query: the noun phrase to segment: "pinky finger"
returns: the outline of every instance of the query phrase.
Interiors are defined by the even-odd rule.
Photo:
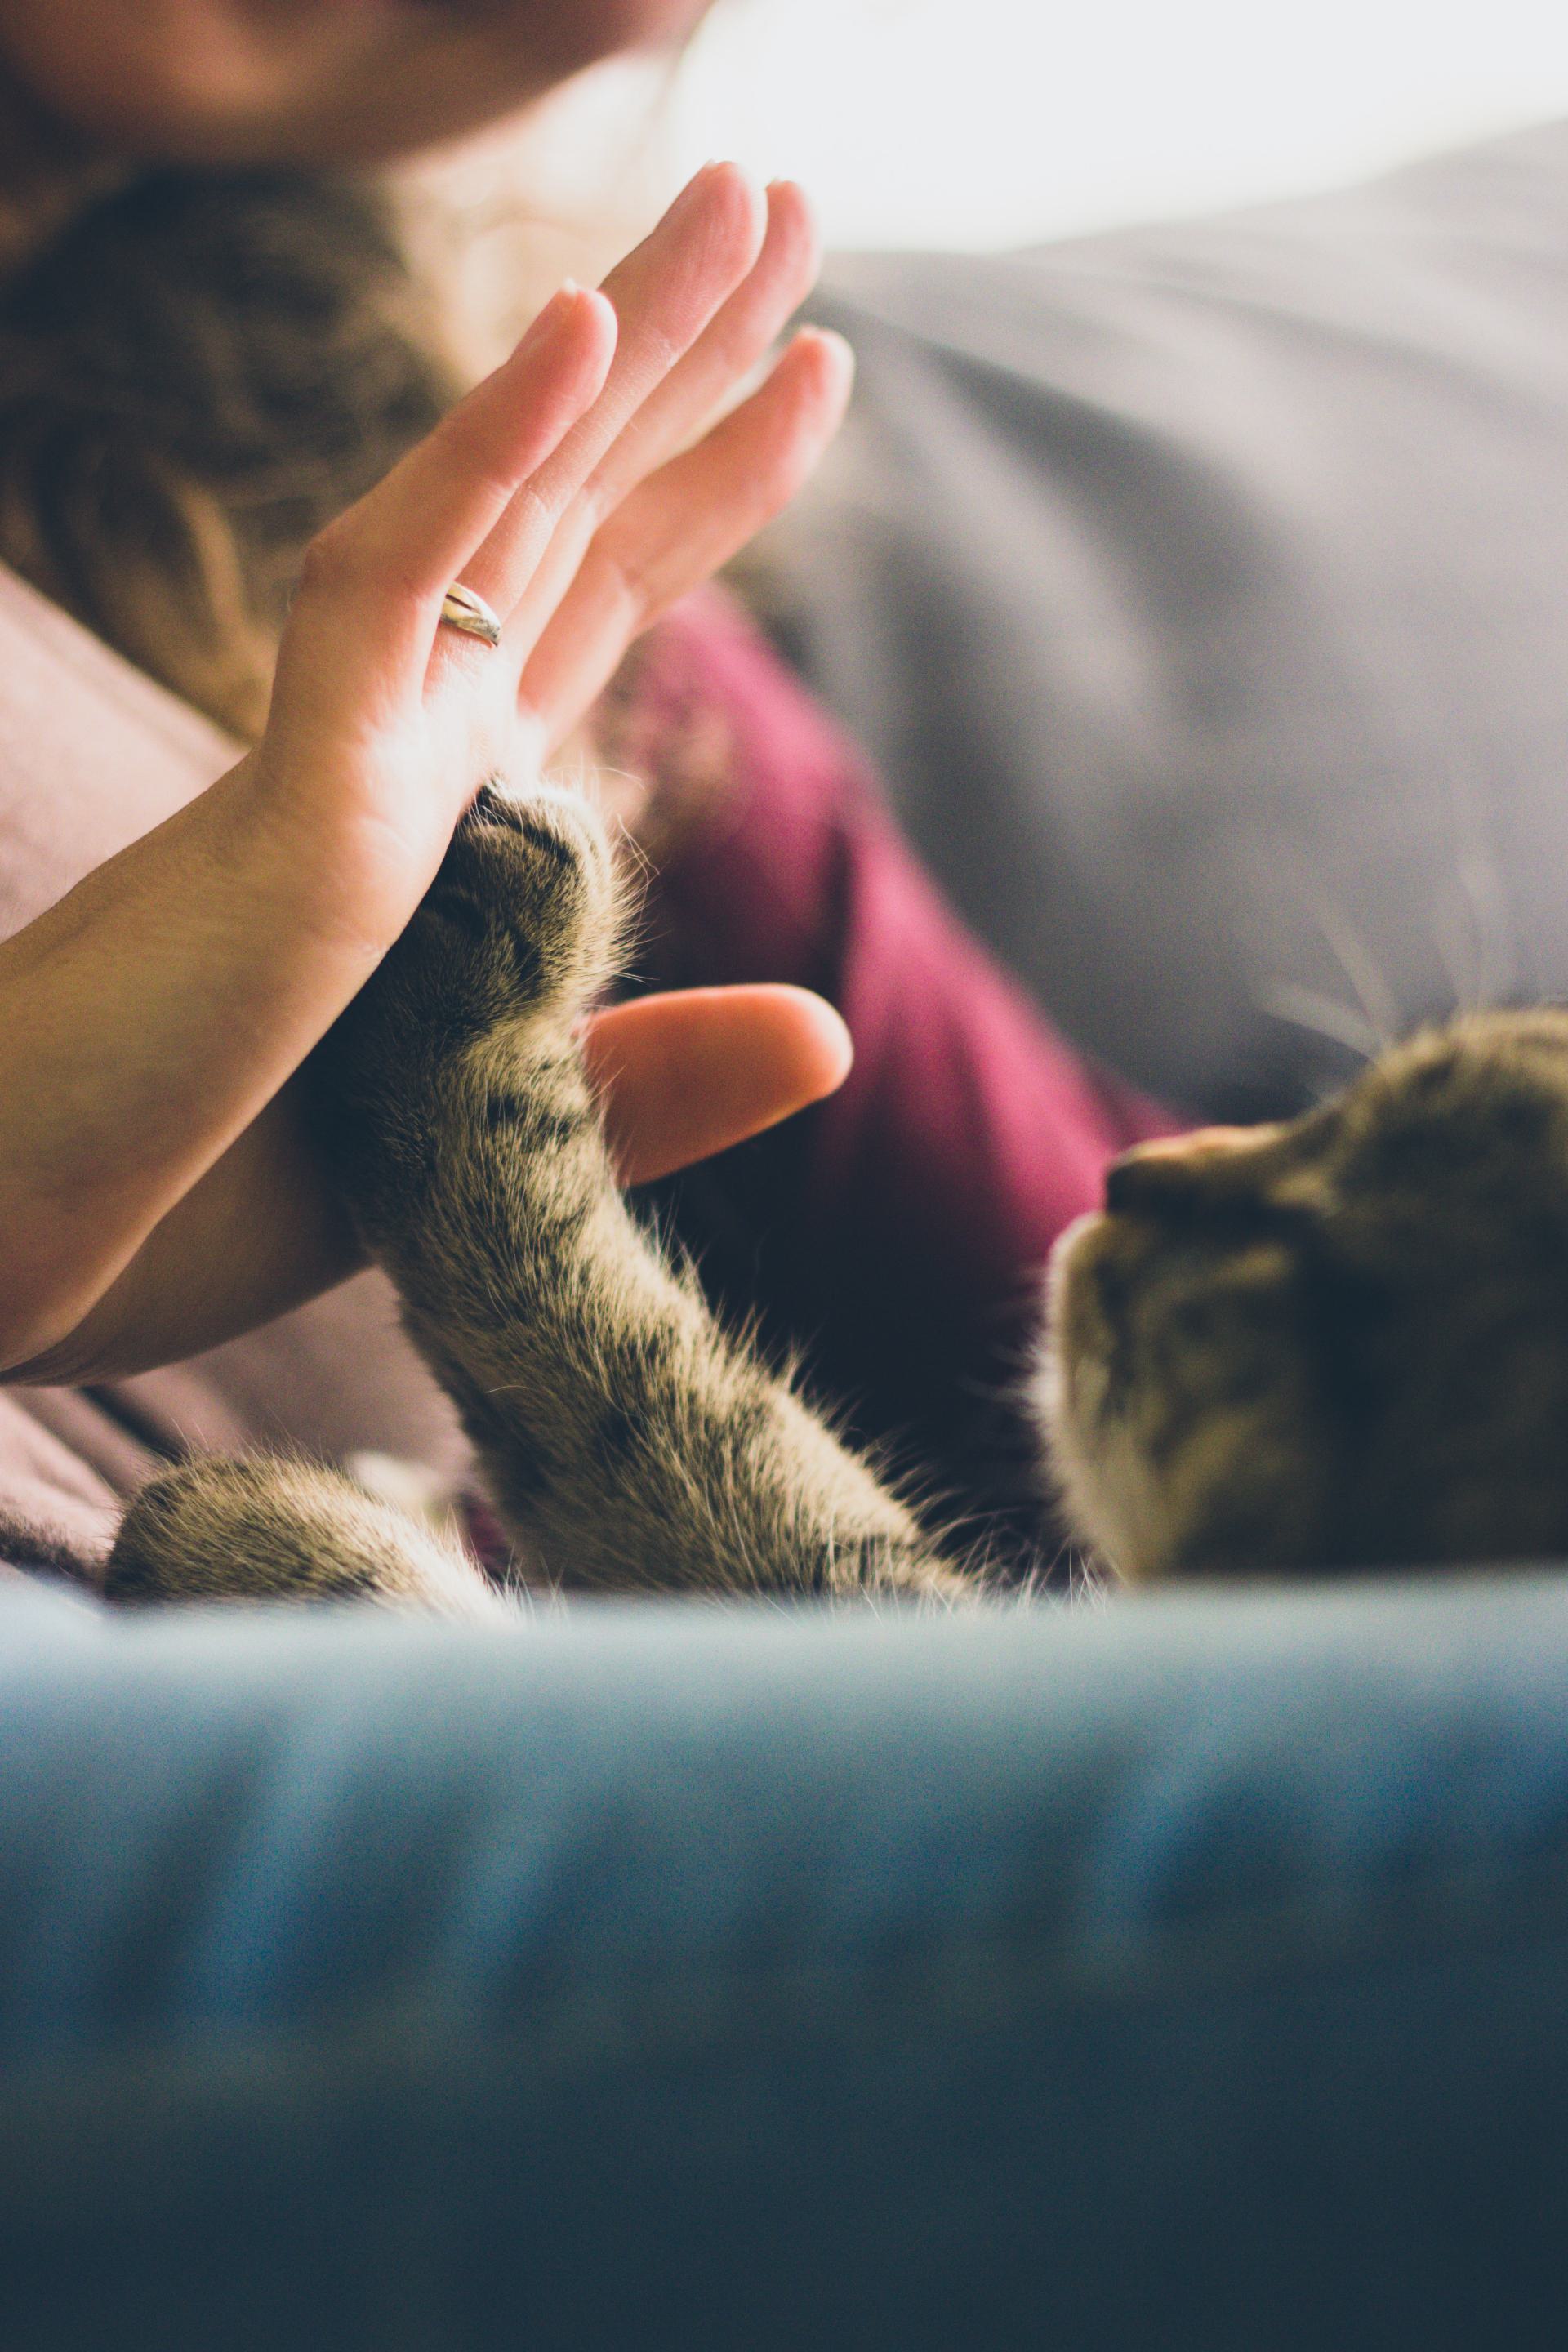
[[[676,601],[708,580],[796,494],[839,427],[853,382],[853,353],[838,335],[809,328],[797,335],[762,387],[689,450],[652,475],[601,528],[522,674],[520,700],[552,748],[569,735],[609,679],[633,640]]]

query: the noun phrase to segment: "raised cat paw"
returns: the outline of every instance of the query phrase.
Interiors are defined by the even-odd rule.
[[[459,826],[431,890],[388,961],[400,967],[405,984],[416,990],[422,1019],[436,1017],[475,1034],[523,1017],[572,1022],[611,973],[616,940],[616,898],[609,850],[600,821],[581,796],[543,787],[517,799],[487,785]]]
[[[542,1061],[571,1052],[573,1024],[614,970],[618,931],[618,894],[608,845],[597,815],[581,797],[544,787],[517,798],[487,785],[461,823],[426,898],[378,970],[311,1057],[309,1072],[320,1134],[372,1239],[382,1221],[374,1202],[389,1176],[401,1195],[474,1114],[479,1096],[516,1089]]]
[[[443,1051],[520,1021],[570,1023],[603,983],[612,968],[616,935],[616,898],[608,845],[597,816],[579,796],[542,787],[516,799],[487,785],[461,822],[426,899],[348,1016],[363,1053],[368,1028],[379,1027],[400,1054],[420,1032]]]

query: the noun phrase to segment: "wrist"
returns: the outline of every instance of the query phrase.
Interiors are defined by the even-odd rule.
[[[242,895],[268,909],[279,936],[297,942],[344,975],[340,1011],[405,929],[434,877],[469,793],[368,794],[354,778],[345,785],[327,759],[307,762],[292,749],[285,758],[263,741],[214,787],[204,821],[211,827],[211,857],[232,870]]]
[[[119,1275],[76,1317],[57,1318],[46,1341],[0,1353],[0,1385],[44,1385],[121,1379],[212,1349],[298,1307],[360,1269],[366,1261],[344,1211],[325,1181],[289,1087],[156,1226]]]
[[[0,950],[0,1096],[10,1110],[0,1142],[0,1364],[39,1380],[115,1288],[159,1228],[257,1119],[373,969],[380,948],[335,931],[329,898],[298,830],[279,824],[249,760],[94,874]]]

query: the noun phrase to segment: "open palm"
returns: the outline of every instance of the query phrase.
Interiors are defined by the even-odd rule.
[[[833,337],[799,335],[763,384],[702,431],[748,376],[809,284],[816,258],[808,208],[792,185],[759,197],[730,165],[705,171],[599,293],[563,289],[514,353],[369,496],[314,542],[289,620],[264,739],[239,764],[0,947],[0,1087],[13,1112],[0,1150],[0,1365],[26,1379],[98,1378],[206,1348],[341,1278],[353,1248],[300,1129],[290,1076],[402,930],[427,887],[464,805],[492,772],[525,784],[584,713],[640,627],[721,562],[788,498],[836,427],[848,386],[849,355]],[[748,987],[675,994],[600,1011],[584,1040],[622,1174],[644,1179],[737,1139],[832,1088],[847,1066],[848,1038],[829,1007],[795,989]],[[443,593],[460,577],[503,616],[504,642],[494,650],[440,625]]]
[[[812,220],[798,189],[781,183],[761,199],[733,165],[714,165],[697,176],[650,237],[595,292],[563,288],[510,358],[366,499],[312,544],[283,645],[268,730],[254,756],[256,788],[307,836],[311,875],[331,896],[333,922],[379,951],[396,936],[427,886],[463,805],[490,773],[526,780],[576,724],[640,628],[724,560],[787,499],[837,425],[849,384],[849,356],[835,337],[799,334],[764,383],[695,442],[692,438],[755,367],[809,285],[816,264]],[[443,593],[458,578],[489,602],[503,624],[497,648],[440,625]]]

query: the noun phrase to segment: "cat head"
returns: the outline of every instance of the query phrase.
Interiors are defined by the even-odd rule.
[[[1549,1009],[1476,1017],[1416,1038],[1383,1057],[1334,1101],[1292,1122],[1249,1130],[1215,1129],[1139,1148],[1109,1171],[1105,1213],[1082,1219],[1058,1242],[1048,1279],[1047,1324],[1037,1396],[1068,1518],[1127,1577],[1317,1570],[1568,1556],[1568,1013]]]

